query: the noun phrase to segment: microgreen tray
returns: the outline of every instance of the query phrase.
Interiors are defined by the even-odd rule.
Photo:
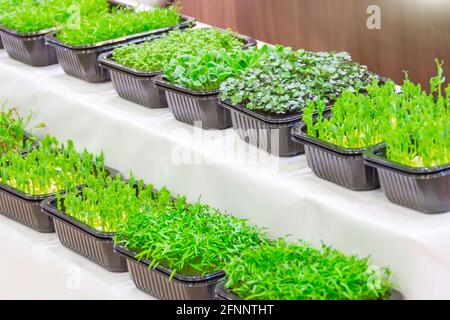
[[[52,29],[43,30],[38,32],[22,33],[0,26],[0,36],[3,43],[3,47],[11,58],[22,62],[28,65],[38,67],[46,66],[58,63],[55,49],[45,45],[45,34],[55,31]]]
[[[243,140],[271,154],[282,157],[289,157],[304,153],[304,146],[292,140],[290,131],[293,126],[301,121],[303,115],[301,112],[287,115],[275,115],[265,114],[261,112],[249,110],[241,105],[234,105],[230,102],[221,100],[220,103],[224,108],[230,110],[233,128]]]
[[[215,292],[215,300],[226,300],[230,301],[235,300],[244,300],[241,298],[237,295],[233,293],[228,289],[225,288],[225,281],[221,281],[216,285]],[[391,293],[389,300],[404,300],[404,297],[400,291],[393,289]]]
[[[321,178],[355,191],[361,191],[377,189],[380,185],[377,171],[375,168],[367,166],[364,162],[363,153],[368,148],[353,149],[340,147],[307,135],[307,125],[302,122],[294,126],[292,130],[292,139],[299,143],[304,144],[308,165],[317,176]]]
[[[173,115],[178,121],[206,129],[217,129],[219,130],[228,128],[232,125],[230,112],[226,109],[219,105],[219,90],[209,91],[196,91],[172,84],[162,79],[162,76],[157,76],[154,81],[156,86],[165,92],[169,108]]]
[[[53,219],[42,213],[41,206],[41,202],[49,198],[57,196],[53,193],[41,195],[31,195],[23,192],[17,189],[2,183],[0,183],[0,214],[5,216],[41,233],[51,233],[55,232]],[[108,168],[107,169],[112,175],[117,172]],[[67,192],[67,190],[62,190],[58,193],[63,194]],[[84,186],[80,186],[77,188],[81,189]]]
[[[56,31],[45,36],[45,40],[48,45],[55,48],[58,59],[61,66],[66,73],[72,76],[79,78],[88,82],[105,82],[110,80],[110,75],[108,69],[101,68],[98,63],[98,57],[103,53],[110,51],[116,47],[142,39],[165,33],[176,28],[181,29],[189,28],[195,26],[195,19],[187,16],[182,16],[182,23],[170,27],[162,28],[132,35],[115,39],[104,41],[89,45],[75,46],[67,44],[59,40],[55,37]]]
[[[155,86],[155,77],[161,74],[161,71],[153,71],[153,72],[138,70],[124,66],[116,62],[112,58],[112,52],[108,52],[101,55],[98,60],[101,67],[109,70],[110,72],[113,85],[120,97],[126,100],[131,101],[149,108],[161,108],[168,107],[167,101],[165,93]],[[241,49],[246,49],[256,45],[256,40],[248,37],[236,34],[235,37],[242,39],[245,43]],[[158,36],[152,38],[143,40],[135,43],[138,44],[154,40],[160,37]]]
[[[42,202],[41,206],[44,214],[53,219],[57,235],[64,246],[73,251],[83,256],[111,272],[127,272],[127,264],[124,258],[114,253],[114,248],[113,241],[114,233],[101,232],[87,225],[68,215],[57,208],[57,199],[53,197]]]
[[[390,161],[386,157],[386,144],[381,145],[371,148],[364,153],[364,157],[366,165],[377,169],[379,175],[381,187],[383,191],[389,200],[399,205],[429,214],[450,212],[450,164],[437,167],[418,167],[420,168],[406,166]]]
[[[214,297],[214,290],[216,285],[224,276],[224,272],[219,271],[204,277],[186,276],[179,274],[175,274],[171,280],[169,280],[171,272],[170,270],[161,266],[154,268],[150,268],[151,261],[143,259],[140,260],[136,259],[136,252],[131,251],[121,246],[115,245],[116,252],[122,255],[126,258],[131,277],[137,288],[157,298],[167,300],[212,300]]]

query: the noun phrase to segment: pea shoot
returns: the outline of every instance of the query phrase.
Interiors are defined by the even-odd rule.
[[[80,153],[76,151],[72,141],[68,141],[67,145],[61,144],[54,138],[47,136],[39,143],[39,147],[30,151],[24,156],[16,152],[9,151],[0,158],[0,182],[17,189],[29,195],[45,195],[75,188],[77,186],[85,184],[90,176],[106,177],[108,174],[104,167],[104,163],[103,154],[96,156],[85,150]]]

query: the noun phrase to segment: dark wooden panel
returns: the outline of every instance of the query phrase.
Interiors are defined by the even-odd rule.
[[[434,57],[446,61],[445,71],[450,79],[450,1],[446,0],[181,0],[184,12],[196,17],[201,21],[221,27],[230,27],[240,32],[271,43],[279,43],[297,48],[303,48],[316,51],[323,50],[345,50],[351,53],[354,60],[367,65],[373,71],[392,78],[399,82],[403,77],[403,71],[408,69],[412,79],[427,86],[429,78],[435,74]],[[368,5],[379,5],[381,9],[381,30],[369,30],[365,24],[369,16],[366,12]]]

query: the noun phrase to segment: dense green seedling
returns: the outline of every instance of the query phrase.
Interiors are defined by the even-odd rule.
[[[164,69],[164,78],[170,82],[187,88],[199,91],[209,91],[219,89],[221,83],[230,77],[238,75],[248,68],[256,64],[261,57],[269,50],[269,46],[265,46],[261,49],[257,48],[251,48],[247,50],[236,49],[232,50],[220,49],[216,49],[203,51],[197,54],[187,54],[181,55],[171,60]]]
[[[96,157],[85,150],[81,154],[76,151],[71,141],[64,145],[58,143],[56,139],[47,136],[40,143],[38,149],[33,149],[24,157],[18,153],[9,151],[0,158],[0,182],[10,186],[30,195],[43,195],[73,188],[86,183],[90,176],[105,176],[107,173],[104,168],[103,163],[103,154]]]
[[[140,11],[136,12],[125,9],[116,9],[111,12],[102,12],[95,15],[95,17],[82,16],[80,20],[80,26],[75,28],[69,25],[66,25],[59,29],[56,36],[59,40],[67,44],[74,45],[87,45],[149,31],[165,27],[175,26],[180,23],[181,16],[177,7],[170,7],[168,8],[156,8],[149,11]]]
[[[377,77],[367,71],[367,68],[352,62],[350,57],[346,52],[336,53],[332,52],[324,53],[315,53],[302,50],[296,51],[281,46],[277,46],[253,67],[236,76],[231,77],[221,85],[221,99],[231,101],[234,105],[241,104],[250,110],[258,110],[269,113],[284,114],[302,111],[310,100],[316,100],[320,97],[329,101],[335,100],[345,89],[356,91],[372,83]]]
[[[191,29],[184,31],[176,30],[172,31],[167,35],[142,44],[132,44],[116,48],[113,52],[113,59],[120,64],[137,70],[148,71],[162,71],[165,66],[174,58],[180,55],[194,55],[201,50],[210,50],[223,48],[227,50],[243,46],[243,41],[235,37],[230,30],[223,31],[218,29],[208,28],[201,28],[199,29]]]
[[[401,98],[396,92],[395,85],[392,81],[388,81],[385,85],[380,86],[376,83],[367,87],[367,94],[357,93],[346,91],[336,101],[331,110],[331,115],[324,117],[325,102],[321,100],[317,101],[310,101],[304,111],[303,120],[307,125],[307,131],[308,135],[341,147],[357,149],[371,146],[383,142],[383,133],[391,129],[392,125],[393,116],[398,108],[401,107]]]
[[[7,1],[3,0],[5,13],[0,19],[0,23],[6,27],[21,32],[36,32],[56,27],[67,23],[72,27],[77,27],[71,23],[78,19],[78,15],[85,16],[90,16],[109,11],[108,10],[107,0],[47,0],[43,1],[35,0],[11,0]],[[0,5],[0,13],[2,6]]]
[[[370,268],[369,264],[367,259],[360,259],[355,256],[346,256],[338,251],[326,246],[318,249],[306,243],[288,244],[284,239],[279,239],[270,244],[263,245],[257,248],[253,248],[233,257],[225,267],[225,271],[228,279],[226,287],[243,299],[254,300],[367,300],[388,299],[393,286],[389,280],[390,273],[388,269]]]
[[[205,275],[217,271],[222,270],[232,257],[240,254],[244,249],[253,248],[266,241],[264,233],[255,227],[251,226],[245,221],[219,212],[201,203],[188,204],[184,198],[176,198],[173,204],[155,209],[148,213],[131,215],[124,225],[116,235],[115,242],[139,253],[137,257],[152,261],[150,267],[161,265],[172,269],[172,276],[176,273],[187,275]]]
[[[443,90],[442,85],[444,78],[442,74],[442,65],[437,61],[438,69],[438,73],[437,77],[431,79],[431,93],[429,94],[422,89],[420,85],[416,85],[407,79],[402,87],[403,96],[402,100],[403,108],[399,108],[395,116],[396,125],[395,130],[386,130],[383,137],[387,145],[387,150],[386,155],[389,160],[412,167],[433,167],[448,164],[450,163],[450,84]]]
[[[36,140],[32,137],[26,137],[25,126],[29,119],[29,118],[24,119],[18,114],[17,109],[13,108],[6,109],[8,108],[3,107],[0,111],[0,154],[10,151],[21,152],[29,150],[32,145]]]
[[[170,193],[164,188],[160,191],[155,191],[152,185],[145,186],[142,181],[136,181],[132,176],[127,183],[120,176],[112,177],[103,177],[89,176],[86,181],[86,185],[80,193],[74,192],[64,197],[58,196],[58,208],[70,216],[98,231],[111,233],[117,231],[122,224],[131,213],[151,212],[153,208],[167,204],[171,201]]]

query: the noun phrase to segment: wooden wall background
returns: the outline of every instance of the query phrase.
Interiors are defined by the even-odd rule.
[[[330,50],[344,50],[351,53],[354,60],[366,65],[374,72],[391,78],[398,82],[402,80],[404,70],[408,70],[412,79],[428,86],[429,78],[435,74],[434,57],[445,61],[445,73],[450,80],[450,0],[180,0],[184,13],[195,17],[200,21],[220,27],[230,27],[239,32],[270,43],[276,43],[315,51]],[[366,25],[368,16],[367,11],[368,5],[379,5],[381,9],[381,30],[369,30]]]

